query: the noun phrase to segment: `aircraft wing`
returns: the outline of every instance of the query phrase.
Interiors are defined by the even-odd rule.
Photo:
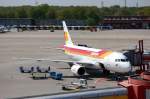
[[[54,60],[47,58],[36,59],[32,58],[16,58],[14,59],[23,60],[29,60],[42,61],[49,61],[58,63],[59,62],[70,64],[75,64],[88,65],[96,65],[94,63],[86,61],[80,61],[66,60]]]
[[[71,64],[76,64],[89,65],[94,65],[94,64],[90,62],[78,61],[66,60],[52,60],[52,62],[61,62]]]
[[[21,61],[28,60],[41,61],[53,61],[51,59],[47,58],[42,58],[38,59],[32,58],[26,58],[22,57],[20,58],[12,57],[12,59],[19,60],[23,60]]]
[[[55,63],[60,62],[71,64],[69,63],[74,64],[79,64],[88,65],[92,65],[92,63],[88,62],[79,61],[67,60],[54,60],[47,58],[42,58],[38,59],[32,58],[14,58],[12,59],[23,60],[29,60],[42,61],[46,61],[57,62]]]

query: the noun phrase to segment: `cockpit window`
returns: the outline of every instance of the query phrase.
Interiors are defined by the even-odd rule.
[[[122,62],[126,62],[128,60],[126,59],[121,59]]]
[[[127,62],[129,60],[127,59],[115,59],[116,62]]]

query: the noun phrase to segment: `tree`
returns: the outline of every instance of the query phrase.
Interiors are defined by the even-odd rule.
[[[56,18],[56,14],[55,10],[51,9],[50,8],[46,14],[46,18],[49,19],[55,19]]]
[[[27,14],[25,9],[23,7],[16,10],[16,18],[27,18]]]
[[[139,8],[138,12],[137,10],[138,15],[141,15],[150,16],[150,7],[142,7],[144,8]]]
[[[89,19],[88,17],[86,21],[87,25],[92,26],[96,25],[96,23],[95,19],[89,17]]]
[[[128,15],[126,16],[133,15],[131,16],[138,15],[143,15],[150,16],[150,7],[138,7],[140,8],[132,7],[128,7],[124,8],[117,5],[111,7],[107,7],[99,8],[92,6],[94,7],[83,6],[85,7],[79,6],[62,7],[60,6],[50,6],[46,4],[41,4],[43,5],[35,6],[27,6],[9,7],[0,7],[0,18],[25,18],[42,19],[70,19],[85,20],[89,23],[93,25],[95,24],[96,25],[102,20],[104,16],[121,16]]]

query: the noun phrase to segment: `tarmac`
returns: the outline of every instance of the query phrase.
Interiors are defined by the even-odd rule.
[[[16,32],[16,31],[0,34],[0,99],[6,98],[10,98],[27,96],[58,93],[64,92],[61,88],[62,83],[63,84],[67,84],[73,81],[78,81],[78,77],[74,76],[70,69],[69,69],[67,64],[63,63],[54,63],[50,61],[36,61],[36,59],[47,59],[51,60],[68,59],[67,55],[66,55],[61,51],[56,49],[59,47],[63,45],[64,41],[63,30],[55,31],[56,32],[51,32],[47,30],[40,30],[38,31],[32,31]],[[75,44],[86,44],[95,48],[101,48],[114,50],[120,51],[123,49],[127,49],[133,47],[138,44],[138,40],[144,40],[144,49],[150,50],[150,30],[130,30],[126,29],[124,30],[109,30],[93,32],[88,31],[84,31],[76,30],[78,31],[71,30],[70,32],[72,39],[73,40]],[[43,79],[39,80],[34,80],[32,79],[30,74],[26,73],[20,73],[19,68],[21,66],[28,66],[26,67],[37,66],[46,67],[51,66],[51,70],[53,71],[62,72],[64,76],[63,80],[60,81],[49,78],[44,80]],[[88,84],[91,85],[95,85],[97,89],[98,88],[116,87],[118,86],[117,82],[110,79],[111,78],[101,76],[97,77],[98,76],[89,76],[88,79]]]

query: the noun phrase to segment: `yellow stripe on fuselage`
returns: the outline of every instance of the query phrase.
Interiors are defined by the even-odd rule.
[[[103,58],[104,58],[109,55],[112,54],[112,51],[108,51],[106,52],[98,57]]]

